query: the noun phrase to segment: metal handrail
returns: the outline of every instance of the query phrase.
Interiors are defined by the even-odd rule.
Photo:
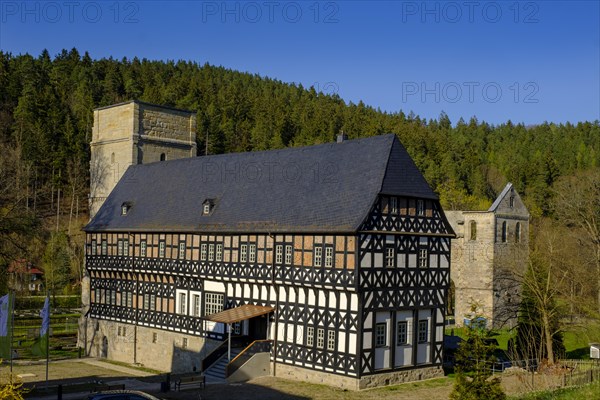
[[[227,364],[225,374],[226,378],[230,376],[242,366],[247,361],[254,355],[258,353],[269,352],[271,351],[272,344],[272,340],[256,340],[249,345]]]

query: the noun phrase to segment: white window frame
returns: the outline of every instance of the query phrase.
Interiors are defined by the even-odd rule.
[[[397,214],[398,212],[398,202],[396,197],[390,197],[390,200],[389,205],[390,203],[389,209],[389,213],[393,214]]]
[[[395,267],[396,262],[396,258],[395,249],[394,247],[389,246],[387,247],[386,248],[385,261],[385,265],[387,268],[391,268]]]
[[[94,256],[96,255],[97,247],[96,240],[92,240],[90,246],[90,253],[93,257]]]
[[[193,293],[191,294],[192,298],[192,316],[196,317],[200,317],[201,315],[201,294],[199,293]]]
[[[427,268],[428,264],[428,249],[426,248],[422,248],[422,247],[418,249],[418,267],[421,268]]]
[[[224,294],[220,293],[210,292],[205,292],[204,297],[204,316],[209,315],[217,313],[223,311],[224,305]]]
[[[128,256],[129,254],[129,241],[128,239],[124,239],[123,242],[123,256]]]
[[[418,320],[418,342],[419,344],[426,343],[429,341],[429,321],[426,319],[422,320]]]
[[[306,346],[312,347],[314,344],[314,327],[307,327],[306,332]]]
[[[409,344],[408,337],[409,339],[408,332],[408,321],[399,321],[397,322],[396,339],[396,345],[399,346],[404,346]]]
[[[212,243],[208,245],[208,261],[214,261],[215,249],[215,245]]]
[[[256,245],[254,244],[250,244],[249,246],[249,250],[248,261],[251,263],[255,263],[256,261]]]
[[[200,257],[201,261],[206,261],[207,257],[207,245],[206,243],[202,243],[201,246],[201,252]]]
[[[166,244],[164,240],[160,240],[159,243],[159,258],[164,258],[165,256],[165,252]]]
[[[185,259],[186,251],[186,243],[183,239],[179,241],[178,258],[182,260]]]
[[[117,242],[117,255],[119,256],[123,256],[123,240],[119,239]]]
[[[331,246],[325,246],[325,267],[332,267],[333,265],[333,247]]]
[[[223,255],[223,244],[219,243],[217,244],[216,245],[216,251],[215,260],[218,262],[222,261]]]
[[[149,293],[145,293],[143,296],[143,309],[148,310],[150,309],[150,295]]]
[[[108,245],[107,240],[102,240],[101,243],[101,255],[107,255],[108,251]]]
[[[142,257],[146,257],[147,251],[147,244],[146,240],[144,240],[140,242],[140,256]]]
[[[317,328],[317,338],[316,342],[317,348],[321,348],[320,349],[324,348],[325,342],[325,337],[324,328]]]
[[[387,347],[387,324],[386,322],[382,322],[380,323],[376,323],[375,326],[375,330],[374,334],[375,340],[375,347]]]
[[[154,294],[150,294],[150,297],[149,302],[150,300],[149,308],[150,310],[155,311],[156,309],[156,295]]]
[[[285,248],[285,264],[288,265],[292,265],[293,253],[293,246],[291,245],[286,245]]]
[[[187,315],[187,292],[183,291],[179,291],[177,294],[178,304],[177,312],[182,315]]]
[[[133,293],[131,292],[127,292],[127,300],[126,298],[127,303],[127,307],[132,308],[133,306]]]
[[[334,349],[335,351],[335,346],[336,342],[335,337],[335,330],[330,328],[328,331],[327,344],[327,350],[333,351]]]
[[[208,215],[210,212],[210,204],[211,203],[207,202],[203,205],[203,215]]]
[[[275,255],[275,260],[276,264],[282,264],[283,258],[283,245],[276,245],[275,250],[276,248]]]
[[[322,252],[323,248],[320,246],[314,248],[314,266],[317,267],[321,267],[322,265]]]
[[[418,199],[416,203],[416,215],[419,216],[424,216],[425,214],[425,204],[424,200]]]
[[[240,262],[242,263],[246,263],[247,261],[247,244],[241,244],[240,249]]]

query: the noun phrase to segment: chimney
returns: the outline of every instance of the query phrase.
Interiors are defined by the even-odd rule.
[[[341,133],[337,135],[337,143],[341,143],[348,140],[348,136],[342,131]]]

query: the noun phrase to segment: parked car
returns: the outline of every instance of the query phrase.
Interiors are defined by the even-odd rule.
[[[161,400],[154,396],[144,392],[133,390],[111,390],[101,392],[93,393],[84,398],[87,400]]]

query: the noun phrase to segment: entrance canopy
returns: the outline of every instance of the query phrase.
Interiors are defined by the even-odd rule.
[[[227,324],[231,324],[245,320],[246,320],[272,312],[275,308],[268,306],[262,306],[247,304],[235,308],[229,309],[213,314],[204,317],[205,320]]]

